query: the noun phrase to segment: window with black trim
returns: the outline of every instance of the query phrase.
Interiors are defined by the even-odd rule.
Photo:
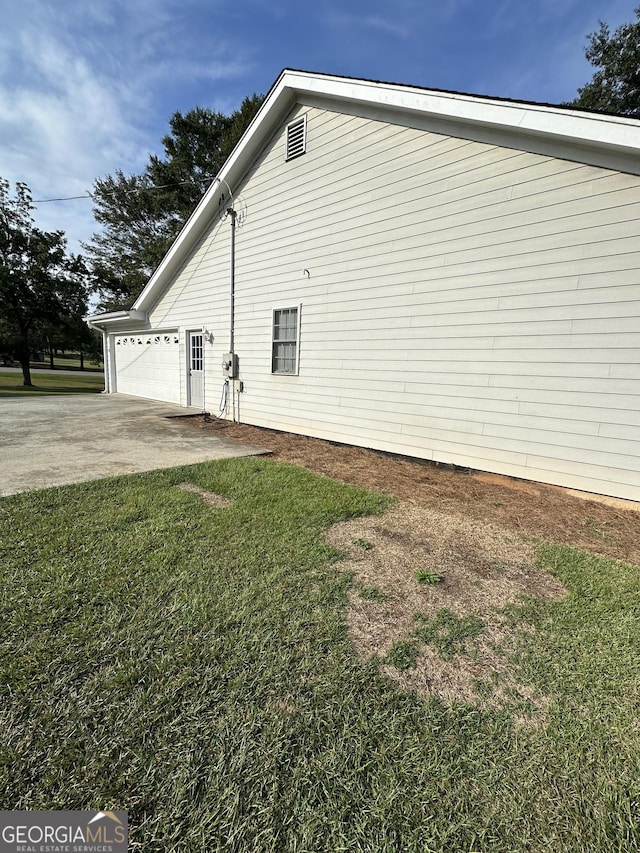
[[[306,135],[307,123],[306,114],[293,121],[287,126],[286,143],[286,160],[291,160],[305,153],[306,151]]]
[[[298,373],[299,308],[300,307],[289,307],[273,310],[272,333],[272,373],[294,375]]]

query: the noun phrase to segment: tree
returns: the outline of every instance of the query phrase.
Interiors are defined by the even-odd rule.
[[[184,114],[177,112],[169,119],[170,131],[162,140],[164,156],[151,155],[142,175],[125,175],[120,169],[112,176],[96,180],[94,187],[94,216],[104,230],[93,235],[92,240],[84,246],[92,264],[97,290],[101,293],[103,310],[128,307],[138,295],[232,151],[262,103],[264,96],[254,95],[243,100],[239,109],[228,116],[208,109],[197,107]]]
[[[0,336],[2,348],[14,354],[22,366],[24,386],[32,386],[29,364],[34,345],[42,335],[46,327],[70,327],[87,309],[88,280],[86,268],[80,256],[67,255],[65,237],[63,231],[45,232],[35,226],[31,213],[33,207],[29,188],[23,183],[17,183],[15,198],[10,197],[8,180],[0,179]]]
[[[638,20],[619,26],[611,36],[608,25],[599,21],[599,29],[589,35],[585,55],[589,62],[597,69],[591,81],[578,91],[579,95],[570,105],[588,109],[601,110],[606,112],[640,118],[640,6],[634,10]]]
[[[84,361],[87,356],[96,362],[100,362],[103,358],[101,334],[94,329],[90,328],[83,318],[86,314],[86,307],[82,312],[65,317],[63,324],[54,325],[50,324],[46,325],[38,335],[38,349],[48,352],[49,363],[50,369],[56,369],[55,356],[59,353],[72,352],[78,354],[80,362],[80,371],[85,369]]]

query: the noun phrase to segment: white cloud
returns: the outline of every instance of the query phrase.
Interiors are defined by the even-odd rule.
[[[228,112],[237,106],[241,96],[268,89],[281,67],[295,67],[537,100],[570,99],[591,74],[582,54],[586,34],[596,28],[599,16],[614,26],[631,19],[637,0],[437,0],[323,0],[309,6],[289,0],[252,0],[236,4],[223,0],[55,0],[15,0],[4,13],[0,33],[0,176],[29,183],[36,198],[84,194],[97,178],[117,171],[138,172],[144,167],[150,151],[157,152],[171,113],[200,104]],[[39,206],[37,217],[43,228],[63,228],[75,241],[88,238],[95,229],[88,200]]]
[[[109,0],[65,0],[59,6],[40,0],[27,0],[14,6],[0,37],[0,175],[13,182],[24,181],[31,187],[35,199],[84,195],[96,179],[119,170],[136,173],[144,167],[150,150],[157,149],[172,108],[161,106],[165,89],[200,81],[227,80],[246,72],[246,63],[239,54],[224,62],[224,47],[218,43],[215,58],[185,50],[184,33],[180,33],[185,5],[174,0],[137,0],[133,3]],[[73,251],[96,230],[90,201],[82,200],[39,205],[35,216],[42,228],[66,230]]]
[[[183,80],[191,84],[195,81],[217,81],[234,79],[247,72],[248,63],[241,58],[222,61],[216,60],[205,62],[182,57],[169,57],[157,61],[143,70],[140,80],[143,84],[154,85],[170,78],[173,85]]]

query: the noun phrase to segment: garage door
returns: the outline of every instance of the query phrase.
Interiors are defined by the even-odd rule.
[[[180,403],[180,357],[178,332],[162,332],[114,336],[114,348],[117,392],[157,400]]]

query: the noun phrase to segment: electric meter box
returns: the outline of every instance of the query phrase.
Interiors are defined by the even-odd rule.
[[[222,366],[223,374],[227,379],[234,379],[238,378],[238,356],[234,353],[225,353],[223,356]]]

